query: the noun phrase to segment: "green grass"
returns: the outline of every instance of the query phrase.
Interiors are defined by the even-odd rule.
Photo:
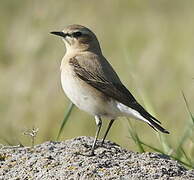
[[[66,123],[67,123],[67,119],[68,120],[73,109],[74,105],[75,104],[71,103],[70,104],[66,112],[65,113],[64,118],[61,125],[57,136],[57,140],[59,140],[59,136],[60,137]]]
[[[194,117],[190,110],[190,108],[187,100],[183,92],[182,93],[182,94],[184,101],[186,105],[186,109],[188,112],[190,117],[188,121],[185,123],[184,132],[180,138],[178,140],[178,145],[177,147],[173,147],[173,145],[170,145],[166,140],[166,136],[160,133],[156,132],[158,135],[160,143],[162,148],[160,149],[157,148],[144,142],[144,140],[139,137],[137,132],[129,119],[128,118],[129,125],[129,129],[130,139],[132,139],[136,145],[138,151],[142,153],[146,151],[144,147],[147,147],[152,151],[160,153],[167,155],[176,160],[188,168],[194,168],[194,160],[192,154],[189,155],[186,153],[188,149],[187,147],[184,147],[185,144],[192,139],[192,135],[194,134]],[[194,146],[194,142],[192,141],[191,142]]]

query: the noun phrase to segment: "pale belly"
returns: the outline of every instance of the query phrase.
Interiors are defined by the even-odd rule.
[[[78,108],[83,110],[93,115],[97,115],[102,117],[104,116],[112,119],[117,117],[120,116],[120,112],[117,106],[115,101],[110,99],[110,98],[105,97],[102,93],[97,90],[89,85],[85,82],[78,78],[73,75],[71,69],[63,71],[62,69],[61,74],[61,81],[62,87],[64,91],[67,96]]]

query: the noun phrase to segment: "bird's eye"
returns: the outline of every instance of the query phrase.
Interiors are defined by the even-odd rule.
[[[76,38],[81,36],[83,34],[79,31],[72,33],[72,36]]]

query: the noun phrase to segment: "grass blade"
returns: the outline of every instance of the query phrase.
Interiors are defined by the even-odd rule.
[[[181,160],[179,160],[181,159],[171,155],[169,155],[165,153],[157,148],[151,146],[141,141],[140,142],[141,144],[147,147],[156,152],[169,156],[173,159],[178,161],[180,163],[186,166],[186,167],[193,168],[191,161],[189,160],[187,155],[186,154],[182,148],[184,154],[186,158],[189,163],[188,165],[188,163]]]
[[[171,153],[172,148],[168,142],[165,135],[161,133],[157,132],[156,131],[157,135],[158,140],[159,138],[160,143],[162,146],[162,148],[165,153],[165,154],[169,154],[170,151]]]
[[[194,117],[192,113],[191,112],[190,108],[188,104],[188,102],[185,96],[183,91],[182,90],[182,95],[184,99],[186,106],[190,116],[194,126]]]
[[[145,143],[141,141],[140,142],[141,144],[147,147],[156,152],[163,154],[166,154],[161,150],[159,150],[159,149]]]
[[[68,120],[74,106],[75,105],[71,102],[68,107],[67,112],[66,110],[65,115],[62,123],[60,127],[59,134],[58,132],[57,140],[58,140],[60,136],[67,121]]]
[[[127,118],[129,125],[129,132],[131,137],[137,146],[139,150],[140,153],[146,152],[145,151],[142,145],[138,135],[137,134],[135,130],[133,130],[134,128],[132,124],[128,118]]]
[[[194,128],[194,117],[190,110],[190,108],[187,100],[185,95],[183,91],[181,91],[182,93],[183,98],[186,105],[187,110],[190,116],[192,121],[190,121],[187,123],[187,127],[185,129],[184,133],[181,138],[177,147],[175,153],[177,157],[177,158],[181,158],[184,154],[182,150],[183,150],[182,147],[183,145],[186,141],[191,135],[192,132]]]
[[[184,155],[184,156],[191,166],[192,166],[192,161],[191,160],[186,153],[182,147],[181,146],[181,150]]]

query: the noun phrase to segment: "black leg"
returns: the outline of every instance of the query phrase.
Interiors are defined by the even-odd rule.
[[[112,119],[109,123],[108,127],[103,138],[101,145],[103,145],[107,135],[112,125],[115,120],[116,119]]]
[[[95,139],[92,146],[92,150],[91,155],[94,155],[95,146],[96,146],[97,139],[99,135],[100,130],[102,125],[102,121],[100,117],[96,116],[95,117],[97,128],[95,136]]]

